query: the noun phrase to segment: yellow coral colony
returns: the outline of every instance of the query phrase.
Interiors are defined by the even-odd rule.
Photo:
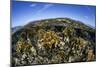
[[[44,33],[41,33],[42,37],[40,40],[41,41],[41,45],[46,48],[52,48],[54,46],[55,47],[60,43],[60,39],[58,35],[56,35],[58,34],[53,31],[48,31]]]

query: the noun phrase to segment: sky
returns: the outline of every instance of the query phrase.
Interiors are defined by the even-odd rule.
[[[89,26],[95,27],[95,23],[96,23],[95,19],[96,15],[96,7],[94,6],[78,5],[66,4],[49,3],[35,2],[27,2],[13,1],[12,5],[11,14],[12,12],[11,16],[12,20],[11,19],[12,23],[12,27],[21,26],[22,26],[29,23],[31,21],[39,20],[43,19],[56,18],[60,18],[64,17],[65,19],[65,17],[73,19],[79,21],[83,22],[84,24],[91,25]]]

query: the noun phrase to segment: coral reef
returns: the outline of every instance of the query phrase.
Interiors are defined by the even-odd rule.
[[[96,59],[96,55],[95,48],[96,50],[95,37],[95,28],[92,28],[78,21],[73,20],[68,18],[56,18],[52,19],[48,19],[36,21],[30,23],[24,26],[20,29],[15,32],[12,33],[12,66],[18,66],[29,65],[46,64],[64,63],[77,62],[82,62],[95,61]]]

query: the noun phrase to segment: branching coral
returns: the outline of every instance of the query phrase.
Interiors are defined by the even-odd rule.
[[[58,34],[53,31],[48,31],[43,34],[43,38],[40,39],[41,43],[42,41],[42,46],[46,48],[48,48],[57,47],[57,46],[60,42],[61,41],[58,35],[56,35]]]

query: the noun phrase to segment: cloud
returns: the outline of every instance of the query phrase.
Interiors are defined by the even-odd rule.
[[[88,16],[84,16],[85,19],[89,19],[89,17]]]
[[[35,10],[35,12],[33,16],[36,17],[38,16],[38,20],[39,19],[43,18],[39,15],[43,14],[43,12],[44,12],[49,8],[53,8],[51,7],[55,5],[51,4],[32,4],[29,6],[33,8],[34,7],[38,8],[33,10]],[[29,21],[33,20],[33,19],[32,17]]]
[[[38,5],[36,4],[31,4],[30,7],[36,7]]]
[[[44,7],[42,8],[41,9],[37,11],[37,15],[38,14],[45,11],[47,9],[53,6],[53,4],[47,4],[42,6]]]

